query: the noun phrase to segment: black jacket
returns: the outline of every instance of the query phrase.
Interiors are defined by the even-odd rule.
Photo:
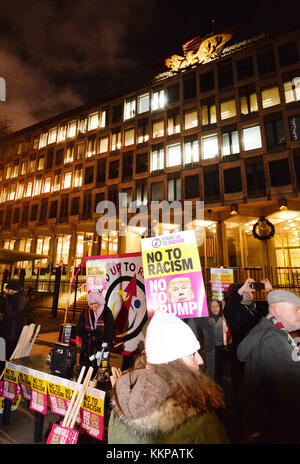
[[[100,329],[90,330],[86,328],[86,312],[89,309],[82,311],[77,324],[77,334],[81,339],[82,343],[81,352],[81,362],[85,359],[94,354],[101,349],[101,345],[104,341],[108,343],[108,349],[112,348],[112,342],[114,334],[114,319],[111,310],[107,307],[105,307],[100,317],[104,323],[104,331],[102,335],[101,334]],[[93,317],[93,311],[91,311],[92,319]]]
[[[8,342],[17,342],[25,322],[25,309],[27,301],[24,292],[21,290],[13,295],[6,295],[2,294],[0,300],[0,311],[3,315],[0,331],[2,337]]]

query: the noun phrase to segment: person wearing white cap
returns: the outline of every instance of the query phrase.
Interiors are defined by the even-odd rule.
[[[100,350],[103,342],[107,342],[110,349],[114,333],[114,320],[111,310],[106,305],[104,296],[98,291],[93,291],[88,294],[88,307],[80,315],[77,325],[77,335],[81,340],[81,347],[79,364],[87,366],[93,365],[96,370],[96,361],[90,361],[89,358]]]
[[[237,355],[240,361],[245,363],[244,392],[245,401],[243,426],[244,432],[244,440],[262,443],[300,443],[300,348],[296,342],[300,342],[289,334],[300,329],[300,297],[293,293],[285,290],[273,290],[268,295],[268,313],[239,345]]]
[[[135,368],[122,375],[119,370],[113,372],[112,380],[113,390],[113,403],[108,430],[108,444],[153,444],[166,443],[170,444],[195,443],[228,443],[227,435],[223,425],[216,416],[215,410],[224,407],[222,391],[215,383],[203,374],[199,367],[203,362],[198,352],[200,346],[198,341],[190,327],[177,317],[167,313],[156,311],[148,325],[145,341],[145,357],[141,357],[136,364]]]

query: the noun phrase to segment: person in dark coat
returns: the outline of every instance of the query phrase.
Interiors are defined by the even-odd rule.
[[[300,385],[300,350],[296,339],[291,337],[290,333],[300,329],[300,298],[293,293],[285,290],[275,290],[268,293],[269,312],[266,317],[262,317],[257,326],[251,330],[247,337],[242,341],[237,350],[237,355],[240,361],[245,363],[244,380],[243,429],[244,433],[243,438],[245,442],[260,443],[300,443],[300,403],[299,399]]]
[[[104,296],[98,291],[89,292],[88,299],[88,308],[81,313],[77,325],[77,335],[81,340],[81,347],[79,364],[87,366],[93,366],[95,370],[97,366],[97,360],[91,361],[89,358],[101,350],[102,343],[104,342],[108,343],[108,349],[112,348],[112,342],[114,334],[114,319],[111,311],[105,304]]]
[[[0,311],[3,315],[0,331],[1,337],[4,338],[6,345],[6,359],[8,361],[15,348],[22,330],[25,323],[25,309],[27,301],[24,291],[20,287],[18,280],[10,280],[7,284],[3,293],[0,299]]]

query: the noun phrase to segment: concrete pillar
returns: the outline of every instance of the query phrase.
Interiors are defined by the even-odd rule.
[[[224,266],[224,267],[228,266],[228,255],[227,251],[226,234],[226,227],[224,222],[220,221],[218,221],[216,226],[217,240],[218,254],[217,258],[217,263],[218,267],[220,266]]]

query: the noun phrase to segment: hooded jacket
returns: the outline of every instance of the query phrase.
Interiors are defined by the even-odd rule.
[[[148,369],[138,369],[127,373],[118,379],[114,392],[115,397],[108,427],[108,444],[176,444],[209,443],[229,443],[224,427],[215,414],[209,411],[200,414],[193,408],[185,408],[176,403],[168,386],[158,375]]]
[[[244,378],[244,434],[248,439],[254,433],[260,434],[262,442],[289,443],[300,442],[300,403],[299,399],[300,385],[300,362],[294,361],[292,357],[293,348],[288,339],[288,334],[278,328],[269,320],[263,317],[258,324],[241,343],[237,350],[237,356],[240,361],[245,363]]]

